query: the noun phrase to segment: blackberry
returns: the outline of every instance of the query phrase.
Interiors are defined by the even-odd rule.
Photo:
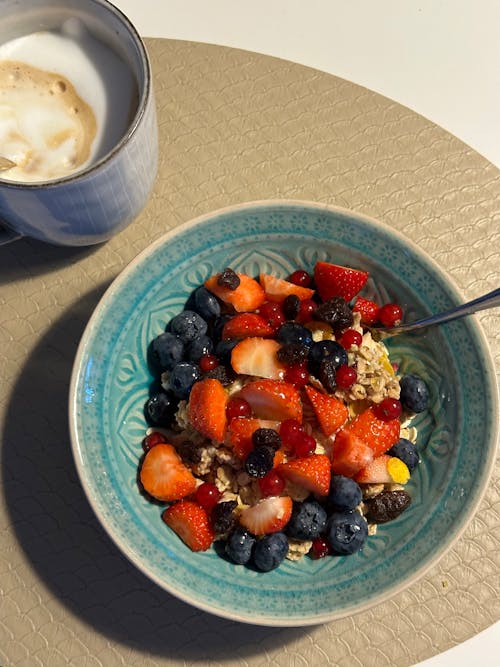
[[[252,437],[252,442],[255,448],[265,446],[270,448],[275,451],[279,449],[282,443],[281,438],[278,432],[271,428],[258,428],[253,432]]]
[[[351,310],[344,299],[339,296],[337,296],[319,305],[313,313],[313,318],[327,323],[331,325],[334,330],[343,330],[350,327],[353,323],[353,315]]]
[[[267,446],[259,446],[251,450],[247,456],[244,463],[245,470],[249,476],[257,478],[262,478],[272,469],[274,457],[274,449]]]
[[[284,298],[283,305],[283,312],[286,320],[294,320],[298,316],[300,309],[300,300],[297,295],[291,294]]]
[[[211,523],[216,534],[223,534],[229,532],[236,524],[237,516],[236,518],[235,510],[237,506],[237,502],[234,500],[218,502],[213,508],[211,514]]]
[[[277,359],[286,366],[292,366],[302,364],[308,359],[309,347],[299,343],[288,343],[279,348],[277,355]]]
[[[234,270],[228,267],[227,267],[217,276],[217,284],[222,287],[226,288],[233,291],[237,289],[240,284],[240,279]]]

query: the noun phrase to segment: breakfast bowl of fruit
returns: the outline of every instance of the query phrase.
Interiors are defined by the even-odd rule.
[[[88,499],[105,530],[131,562],[165,590],[198,608],[223,617],[259,625],[292,626],[316,624],[360,612],[397,594],[417,580],[446,553],[466,528],[484,495],[493,466],[497,435],[497,389],[492,359],[480,325],[472,316],[422,331],[387,337],[377,332],[377,325],[392,326],[450,308],[463,300],[445,273],[416,246],[384,224],[343,209],[301,201],[263,201],[234,206],[188,222],[154,242],[125,269],[106,292],[86,327],[75,361],[70,390],[70,429],[76,466]]]

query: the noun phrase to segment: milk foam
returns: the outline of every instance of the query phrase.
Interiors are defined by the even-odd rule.
[[[79,20],[71,19],[64,24],[59,32],[38,32],[12,40],[0,46],[0,156],[13,161],[18,166],[0,171],[0,179],[26,182],[51,180],[77,171],[94,162],[111,150],[126,133],[136,102],[136,85],[130,70],[111,49],[91,35]]]

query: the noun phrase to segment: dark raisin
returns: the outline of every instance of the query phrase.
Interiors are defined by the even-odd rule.
[[[318,306],[313,314],[314,319],[323,321],[329,324],[336,330],[343,330],[350,327],[353,322],[353,317],[352,312],[344,299],[338,296],[331,299]]]
[[[298,343],[288,343],[281,346],[277,353],[277,359],[282,363],[288,366],[292,366],[304,363],[308,359],[309,347]]]
[[[218,502],[213,508],[211,514],[211,521],[214,531],[218,534],[223,534],[228,532],[236,525],[237,519],[235,512],[238,503],[234,500]]]
[[[372,498],[368,499],[364,501],[365,507],[365,515],[367,520],[378,524],[385,523],[394,519],[400,515],[411,503],[411,497],[405,490],[395,490],[393,491],[383,491]]]
[[[318,378],[327,392],[332,393],[336,390],[336,364],[335,360],[330,357],[327,357],[320,362]]]
[[[299,313],[300,309],[300,300],[297,295],[291,294],[284,298],[283,305],[283,312],[286,320],[294,320]]]
[[[245,470],[250,477],[260,478],[264,477],[273,467],[274,453],[274,449],[267,446],[259,446],[251,450],[245,460]]]
[[[176,449],[178,453],[181,457],[184,462],[188,464],[198,464],[201,460],[201,451],[199,446],[189,440],[185,440],[176,445]]]
[[[258,428],[253,432],[252,437],[252,442],[255,447],[265,446],[269,447],[275,451],[279,449],[282,443],[281,438],[278,432],[271,428]]]
[[[240,284],[240,278],[233,269],[227,267],[218,275],[217,280],[217,284],[222,287],[232,290],[236,290]]]
[[[236,376],[234,372],[230,367],[224,365],[220,365],[203,373],[203,378],[211,378],[219,380],[223,386],[227,386],[234,382]]]

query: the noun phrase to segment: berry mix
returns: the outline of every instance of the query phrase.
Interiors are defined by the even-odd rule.
[[[166,504],[161,519],[194,551],[205,551],[218,542],[218,551],[235,564],[247,565],[264,572],[277,568],[285,558],[293,560],[352,554],[360,550],[379,525],[398,517],[412,501],[404,486],[419,462],[415,430],[410,424],[413,415],[428,408],[428,390],[422,379],[414,375],[399,376],[383,343],[374,339],[366,327],[378,323],[385,325],[398,324],[403,314],[399,304],[380,304],[359,295],[369,277],[366,271],[317,261],[313,274],[298,269],[285,279],[267,274],[254,278],[228,268],[210,277],[190,295],[183,311],[167,322],[166,330],[151,342],[149,353],[160,388],[149,397],[144,410],[150,427],[143,441],[144,452],[139,465],[140,489],[149,497]]]

